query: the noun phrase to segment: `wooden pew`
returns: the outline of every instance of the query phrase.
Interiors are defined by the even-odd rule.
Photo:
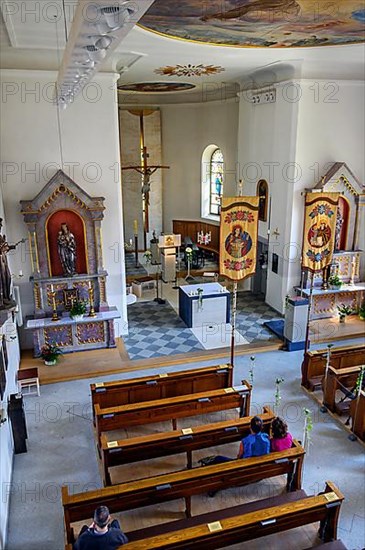
[[[327,376],[323,378],[323,403],[330,411],[340,415],[349,410],[350,404],[349,400],[346,400],[341,403],[336,401],[336,392],[341,389],[345,392],[353,391],[361,368],[362,367],[357,366],[353,367],[349,367],[341,369],[336,369],[332,367],[328,367]]]
[[[110,382],[90,384],[93,409],[97,403],[101,408],[108,408],[122,405],[167,398],[213,390],[227,388],[232,386],[233,367],[229,364],[212,366],[183,371],[172,372],[163,374]]]
[[[302,372],[302,380],[301,384],[309,390],[313,391],[321,388],[322,379],[325,373],[327,353],[326,348],[305,353],[301,368]],[[339,347],[331,350],[330,365],[336,369],[340,369],[348,367],[361,365],[365,363],[365,345],[354,345],[352,346]]]
[[[127,534],[130,542],[125,546],[126,550],[178,550],[186,549],[213,550],[235,544],[259,538],[316,522],[320,522],[320,533],[322,540],[326,542],[336,539],[337,535],[337,528],[341,504],[344,498],[342,494],[333,483],[327,481],[324,493],[314,496],[307,496],[304,491],[300,491],[231,508],[197,516],[193,518],[138,530]]]
[[[201,393],[191,394],[176,397],[138,403],[103,409],[96,403],[95,408],[95,424],[99,451],[101,446],[100,435],[104,432],[121,429],[131,426],[141,425],[172,420],[173,429],[177,429],[177,419],[206,414],[226,410],[238,408],[240,417],[248,416],[250,404],[251,387],[248,382],[244,381],[244,385],[233,388],[228,388]]]
[[[350,415],[352,422],[352,430],[356,436],[358,436],[361,440],[365,442],[365,392],[361,389],[358,399],[353,400],[350,405]]]
[[[193,451],[225,444],[237,442],[250,433],[250,423],[252,416],[199,426],[191,428],[191,433],[186,434],[181,431],[166,432],[108,442],[106,435],[101,434],[101,456],[104,486],[108,486],[112,484],[110,468],[144,460],[170,456],[175,454],[186,453],[187,457],[187,468],[192,469],[192,455]],[[263,414],[259,415],[263,421],[265,433],[270,433],[271,422],[275,418],[275,414],[267,407],[263,407]]]
[[[281,452],[277,452],[262,456],[243,459],[237,459],[229,462],[156,476],[74,495],[68,495],[68,487],[62,487],[62,496],[67,542],[74,542],[71,524],[78,521],[88,521],[93,515],[95,508],[102,504],[108,506],[111,513],[115,513],[184,498],[186,506],[186,517],[191,518],[191,497],[209,491],[214,491],[247,484],[273,477],[286,474],[293,479],[291,490],[299,490],[301,486],[303,459],[305,452],[298,442],[294,441],[292,448]]]

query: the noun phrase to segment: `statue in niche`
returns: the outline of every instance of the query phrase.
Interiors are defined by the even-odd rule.
[[[334,249],[336,253],[340,250],[341,240],[342,228],[344,221],[340,208],[337,209],[337,214],[335,230],[335,247]]]
[[[0,309],[4,309],[9,308],[15,306],[15,301],[11,297],[11,274],[9,268],[7,259],[7,255],[10,250],[15,250],[18,245],[25,242],[25,239],[20,240],[20,241],[13,245],[8,244],[7,240],[5,235],[0,235]],[[3,223],[2,217],[0,220],[0,231],[1,231]]]
[[[57,240],[58,250],[59,257],[62,265],[63,273],[64,277],[73,277],[76,273],[76,241],[74,236],[68,227],[66,223],[62,223],[61,228],[58,234]]]

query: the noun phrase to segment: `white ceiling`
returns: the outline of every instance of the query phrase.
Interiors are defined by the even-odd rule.
[[[140,28],[135,27],[123,41],[111,58],[104,70],[120,70],[121,74],[119,84],[126,84],[140,82],[185,82],[197,85],[193,91],[152,94],[124,92],[120,93],[122,103],[175,102],[198,101],[217,98],[223,93],[228,97],[234,95],[238,85],[251,80],[251,73],[257,69],[269,66],[269,70],[282,65],[293,67],[293,76],[305,78],[333,80],[335,79],[364,80],[365,45],[327,46],[300,48],[247,48],[225,47],[188,42],[164,37]],[[58,70],[65,43],[65,34],[62,7],[62,0],[54,0],[50,3],[25,0],[1,0],[3,19],[0,23],[1,35],[1,53],[0,68]],[[161,76],[153,71],[160,67],[177,64],[208,65],[212,64],[222,66],[225,70],[215,75],[200,77],[183,77]],[[67,25],[69,31],[76,4],[76,0],[65,0]],[[59,44],[60,51],[56,51]]]

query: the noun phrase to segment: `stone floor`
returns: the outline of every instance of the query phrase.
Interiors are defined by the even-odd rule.
[[[7,550],[64,550],[64,537],[61,498],[61,485],[68,484],[71,491],[75,493],[102,486],[95,450],[91,413],[89,383],[97,381],[119,379],[120,374],[107,377],[41,386],[41,397],[26,397],[26,415],[28,427],[28,453],[14,456],[14,469],[11,487],[2,488],[2,498],[10,498],[10,514]],[[359,442],[350,442],[346,431],[330,415],[320,413],[318,405],[300,388],[300,366],[303,352],[291,352],[275,351],[257,355],[254,376],[254,386],[251,412],[259,411],[264,404],[274,404],[275,380],[279,376],[284,378],[279,414],[285,418],[294,437],[302,439],[304,419],[303,408],[309,408],[312,412],[313,420],[312,443],[305,459],[303,486],[309,494],[323,490],[325,480],[332,480],[345,495],[340,518],[338,534],[349,550],[360,550],[365,546],[364,519],[364,448]],[[235,385],[248,376],[250,358],[246,356],[237,356],[234,377]],[[154,369],[161,372],[214,364],[218,361],[212,360],[202,363]],[[139,370],[138,377],[155,372],[151,370],[144,372]],[[122,374],[127,378],[137,376],[133,373]],[[224,499],[223,492],[214,498]],[[305,548],[297,546],[294,550]]]

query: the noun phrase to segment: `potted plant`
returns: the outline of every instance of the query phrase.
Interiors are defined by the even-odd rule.
[[[358,315],[361,320],[365,320],[365,302],[359,307],[358,314]]]
[[[70,313],[70,317],[76,321],[78,321],[82,319],[84,314],[86,313],[86,303],[83,301],[74,301],[71,308]]]
[[[337,306],[338,311],[339,315],[339,319],[341,323],[344,323],[346,319],[347,316],[352,314],[353,312],[352,308],[351,307],[344,304],[339,305],[341,306]]]
[[[48,366],[52,366],[56,364],[58,360],[58,357],[63,354],[62,350],[55,344],[52,344],[48,343],[50,344],[45,344],[41,349],[41,357],[44,361],[44,364]]]
[[[329,287],[332,289],[340,289],[342,285],[342,282],[337,274],[335,275],[331,275],[328,280]]]

